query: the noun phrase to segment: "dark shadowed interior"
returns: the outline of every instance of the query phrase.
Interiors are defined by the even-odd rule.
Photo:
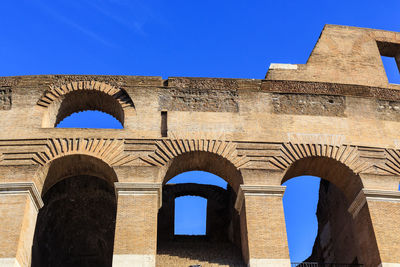
[[[110,184],[104,180],[93,176],[74,176],[62,180],[54,185],[43,196],[44,206],[39,212],[32,251],[32,267],[58,266],[62,267],[79,266],[85,267],[94,266],[111,266],[112,262],[114,235],[115,230],[116,208],[116,200],[114,190]]]

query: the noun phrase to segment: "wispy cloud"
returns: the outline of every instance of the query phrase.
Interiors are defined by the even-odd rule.
[[[139,0],[86,0],[85,2],[89,5],[96,9],[101,14],[119,24],[133,31],[138,34],[145,35],[146,33],[144,27],[147,23],[156,23],[160,25],[168,27],[168,23],[163,19],[162,14],[157,14],[154,8],[151,8],[146,4]],[[120,12],[115,13],[116,9]]]
[[[94,1],[88,1],[87,3],[93,7],[105,16],[119,24],[132,30],[136,32],[137,33],[144,35],[143,27],[144,23],[143,21],[141,22],[138,20],[129,19],[131,20],[124,19],[122,16],[118,16],[109,11],[110,10],[105,7],[95,3]],[[142,14],[142,18],[144,14]]]
[[[76,30],[80,32],[90,38],[106,46],[115,48],[117,46],[116,45],[106,40],[99,35],[92,31],[75,22],[69,18],[57,12],[49,6],[40,1],[36,1],[37,4],[47,13],[55,19]]]

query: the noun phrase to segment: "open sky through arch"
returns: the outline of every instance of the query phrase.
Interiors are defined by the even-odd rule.
[[[259,0],[253,1],[216,1],[106,0],[65,1],[61,0],[17,0],[2,2],[2,18],[0,22],[0,76],[48,74],[89,74],[161,76],[165,78],[173,76],[246,78],[263,79],[270,63],[281,63],[304,64],[312,50],[325,23],[400,31],[400,0],[377,1],[367,0],[347,1],[343,0],[327,1],[308,0],[274,1]],[[65,120],[59,127],[119,128],[110,125],[104,114],[96,113],[83,121],[82,117],[91,113],[83,112],[70,124],[65,125]],[[299,178],[289,181],[288,193],[294,184],[298,183],[296,192],[303,192],[310,189],[318,191],[318,183],[311,179],[304,181]],[[383,58],[389,80],[394,83],[400,83],[400,74],[393,61]],[[300,256],[291,260],[301,261]],[[288,224],[288,233],[292,227]]]

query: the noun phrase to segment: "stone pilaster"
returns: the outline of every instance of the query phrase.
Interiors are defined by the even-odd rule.
[[[44,205],[34,183],[0,183],[0,238],[1,242],[0,247],[0,265],[5,267],[10,266],[30,266],[31,260],[31,253],[33,238],[38,210]]]
[[[354,220],[356,233],[358,236],[360,248],[360,256],[362,256],[362,262],[368,266],[377,266],[381,267],[388,266],[394,267],[400,265],[400,191],[382,190],[362,189],[355,198],[348,210],[352,215]]]
[[[372,223],[381,260],[381,267],[400,267],[400,191],[376,190],[363,189],[370,214]]]
[[[161,184],[134,183],[115,183],[117,198],[117,216],[114,246],[113,267],[130,266],[155,267],[157,234],[157,216],[161,201]]]
[[[241,185],[238,194],[235,206],[241,217],[242,245],[243,255],[249,266],[262,266],[289,267],[290,263],[287,240],[282,197],[285,190],[285,186],[253,185]]]

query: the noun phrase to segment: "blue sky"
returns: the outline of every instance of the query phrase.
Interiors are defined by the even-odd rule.
[[[323,27],[326,23],[376,28],[396,31],[400,29],[400,21],[398,13],[400,9],[400,0],[374,1],[369,0],[283,1],[235,1],[193,1],[81,0],[77,1],[43,0],[15,0],[2,2],[2,17],[0,21],[0,76],[39,74],[92,74],[149,75],[166,77],[173,76],[221,77],[246,78],[263,78],[270,63],[305,63]]]
[[[270,63],[305,63],[325,24],[337,24],[400,31],[400,0],[376,1],[365,0],[287,1],[176,1],[96,0],[65,1],[55,0],[15,0],[2,2],[2,16],[0,20],[0,76],[44,74],[93,74],[161,76],[165,78],[177,76],[251,78],[260,79],[264,77]],[[309,255],[316,232],[315,210],[318,196],[318,178],[303,177],[288,181],[284,201],[290,252],[292,260],[301,261]],[[99,113],[86,112],[74,115],[60,123],[61,127],[103,127],[116,128],[121,127],[112,118]],[[391,82],[400,83],[400,76],[393,61],[383,59],[388,66],[387,73]],[[193,200],[177,210],[204,210],[204,202]],[[209,182],[210,177],[198,173],[194,175],[186,174],[179,178],[182,182],[198,179]]]

